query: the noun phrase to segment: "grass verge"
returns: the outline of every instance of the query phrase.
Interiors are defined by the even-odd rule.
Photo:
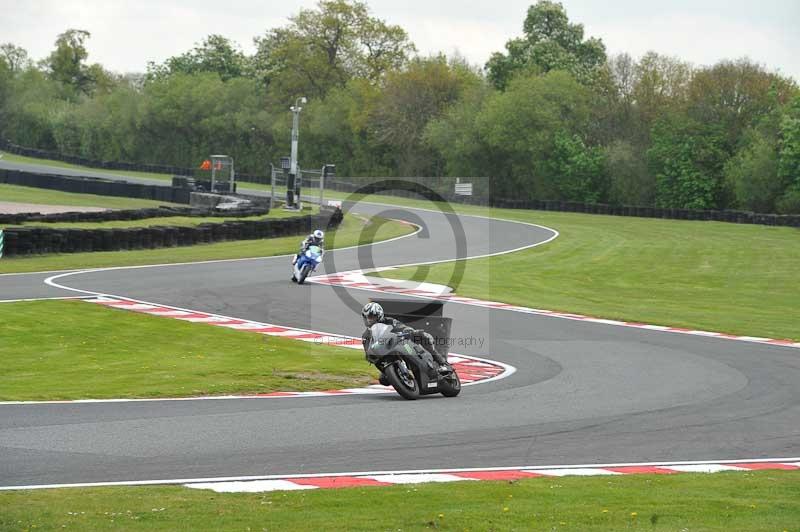
[[[316,214],[320,211],[317,207],[309,207],[300,212],[275,209],[265,216],[232,217],[192,217],[186,216],[158,217],[135,220],[122,220],[99,222],[60,222],[56,223],[38,222],[31,222],[20,224],[20,226],[30,227],[89,229],[100,228],[106,229],[111,228],[127,228],[157,226],[181,226],[188,227],[208,223],[222,223],[226,221],[248,221],[274,219],[279,219]]]
[[[334,389],[366,385],[374,379],[360,351],[261,335],[106,308],[80,301],[38,301],[0,304],[0,361],[0,400],[40,400],[110,398],[174,397]]]
[[[546,309],[572,312],[607,318],[766,337],[800,339],[800,323],[796,310],[800,295],[800,285],[797,281],[797,266],[800,262],[800,231],[791,228],[690,221],[684,221],[531,211],[483,209],[495,217],[539,224],[558,230],[560,237],[544,246],[497,257],[467,261],[464,278],[455,291],[461,295]],[[412,268],[382,272],[384,277],[447,284],[455,264],[432,265],[428,273]],[[457,208],[461,212],[475,212],[475,208]]]
[[[171,183],[172,174],[140,172],[132,171],[112,170],[76,165],[55,160],[33,158],[2,152],[2,156],[0,160],[23,165],[47,166],[72,170],[78,170],[115,176],[154,179]],[[271,190],[271,186],[262,184],[237,181],[237,190],[243,192],[247,189],[264,191]],[[329,199],[340,199],[346,195],[332,191],[325,191],[325,196]],[[280,196],[285,195],[286,190],[285,186],[276,186],[276,194]],[[302,194],[314,196],[319,192],[315,189],[304,189]]]
[[[546,246],[505,256],[468,262],[464,278],[456,291],[462,295],[609,318],[757,336],[800,339],[800,321],[796,320],[795,301],[800,300],[800,285],[795,279],[796,264],[800,263],[800,232],[795,229],[748,225],[500,209],[461,205],[451,205],[457,213],[517,220],[540,224],[559,230],[561,237]],[[409,207],[437,209],[443,206],[429,201],[377,195],[361,196],[325,191],[330,199],[348,198]],[[452,264],[433,265],[424,281],[446,283],[450,278]],[[423,280],[415,269],[384,272],[385,277]]]
[[[32,158],[4,152],[0,152],[3,161],[24,165],[34,165],[75,170],[80,170],[123,177],[132,177],[171,181],[172,176],[167,174],[113,170],[102,169],[71,164],[55,160]],[[266,191],[271,190],[270,185],[237,181],[237,190],[243,192],[250,190]],[[326,190],[323,195],[327,199],[341,200],[349,197],[348,193]],[[318,196],[318,189],[312,188],[304,188],[302,194],[314,197]],[[286,190],[285,186],[275,186],[276,195],[281,196],[285,195]],[[394,201],[395,197],[381,196],[384,201]]]
[[[153,208],[162,205],[175,205],[168,203],[150,200],[88,194],[78,194],[40,188],[0,184],[0,201],[22,203],[26,203],[46,205],[56,205],[90,207],[98,207],[112,209],[130,209]]]
[[[5,257],[0,260],[0,273],[17,273],[43,271],[175,263],[271,256],[295,253],[303,236],[291,236],[279,238],[256,240],[247,240],[190,246],[147,250],[61,254],[25,257]],[[335,231],[329,231],[326,239],[330,246],[334,245],[339,248],[376,242],[408,234],[414,231],[414,228],[391,221],[380,225],[376,233],[373,229],[380,221],[375,218],[368,220],[352,215],[346,215],[343,224]]]
[[[132,171],[114,170],[82,166],[55,160],[33,158],[4,152],[0,152],[3,155],[1,160],[13,163],[33,165],[41,165],[74,170],[84,170],[93,172],[126,177],[134,177],[156,179],[167,181],[171,181],[172,175],[168,174]]]
[[[0,492],[0,529],[59,529],[102,530],[119,528],[129,530],[366,530],[441,530],[464,531],[538,530],[615,531],[621,530],[764,531],[797,531],[800,520],[800,472],[764,471],[749,473],[736,473],[585,477],[537,478],[510,482],[460,482],[458,486],[437,484],[240,494],[222,494],[179,487],[123,487]]]

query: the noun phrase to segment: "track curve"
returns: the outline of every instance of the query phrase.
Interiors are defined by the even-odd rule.
[[[484,348],[462,348],[463,354],[488,355],[518,368],[511,378],[465,390],[458,399],[428,399],[410,403],[386,395],[278,401],[215,401],[114,404],[0,406],[0,485],[14,485],[357,471],[652,461],[747,459],[800,455],[800,357],[795,349],[616,327],[449,303],[444,312],[454,318],[454,336],[484,338]],[[359,319],[331,287],[320,285],[293,286],[288,280],[287,258],[279,258],[82,272],[61,279],[59,283],[72,289],[106,293],[248,319],[353,335],[361,333]],[[360,203],[355,210],[423,223],[427,233],[370,248],[375,266],[453,259],[456,247],[447,214]],[[554,235],[546,228],[461,215],[468,256],[497,253],[546,241]],[[361,268],[366,248],[333,252],[335,271]],[[32,290],[43,278],[15,276],[17,294]],[[346,289],[356,301],[365,302],[374,293],[356,289]]]

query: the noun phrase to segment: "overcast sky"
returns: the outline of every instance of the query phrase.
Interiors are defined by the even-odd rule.
[[[88,46],[90,60],[118,72],[144,71],[148,61],[161,62],[167,58],[187,51],[209,34],[218,33],[236,41],[247,54],[253,51],[252,38],[271,28],[281,26],[302,7],[314,7],[316,0],[135,0],[0,0],[0,42],[11,42],[26,49],[35,60],[48,55],[58,34],[69,28],[85,29],[92,33]],[[563,0],[571,21],[584,24],[587,35],[602,38],[610,53],[627,52],[637,57],[649,50],[682,58],[698,65],[712,64],[721,59],[747,56],[800,81],[800,0],[657,0]],[[493,51],[502,51],[507,39],[520,35],[527,7],[535,0],[404,0],[372,0],[367,2],[375,16],[403,27],[422,54],[457,51],[473,63],[483,65]]]

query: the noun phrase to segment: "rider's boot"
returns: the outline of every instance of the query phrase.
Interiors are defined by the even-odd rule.
[[[451,366],[449,365],[444,357],[438,353],[435,353],[434,357],[435,361],[439,366],[438,369],[438,373],[443,376],[452,374],[453,370]]]

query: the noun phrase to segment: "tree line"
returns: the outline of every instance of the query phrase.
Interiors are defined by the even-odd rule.
[[[570,21],[561,3],[541,0],[527,10],[521,36],[512,39],[481,68],[456,55],[419,56],[405,29],[372,16],[366,4],[353,0],[321,0],[314,9],[302,9],[283,27],[271,29],[254,39],[255,53],[248,55],[227,38],[212,34],[189,51],[159,63],[149,63],[146,73],[121,75],[87,61],[89,32],[71,29],[58,36],[51,55],[35,63],[14,43],[0,44],[0,135],[17,144],[100,160],[195,166],[212,152],[233,155],[240,171],[262,175],[269,162],[289,153],[292,105],[300,95],[310,99],[301,116],[301,164],[307,168],[335,162],[339,176],[430,177],[487,176],[496,197],[543,199],[697,209],[741,209],[759,212],[800,213],[800,93],[796,81],[747,59],[725,60],[710,66],[694,66],[677,58],[650,52],[637,59],[625,53],[609,57],[601,39],[585,36],[583,25]]]

